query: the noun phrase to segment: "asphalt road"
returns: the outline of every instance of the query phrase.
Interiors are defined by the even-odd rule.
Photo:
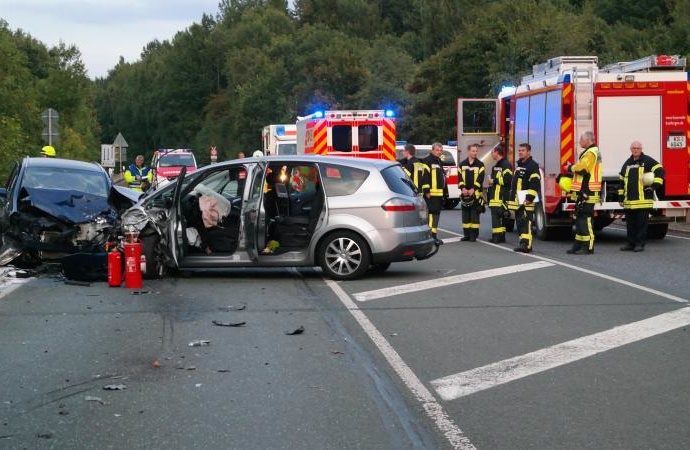
[[[605,230],[598,238],[594,256],[564,254],[570,242],[536,242],[533,256],[513,253],[516,236],[511,234],[507,245],[459,242],[460,210],[442,213],[441,236],[447,241],[437,256],[427,261],[395,264],[385,273],[353,282],[326,282],[317,270],[274,269],[197,272],[145,284],[141,291],[111,288],[100,282],[87,287],[65,285],[59,277],[45,275],[21,284],[0,286],[0,448],[603,448],[685,448],[689,447],[690,362],[688,358],[690,281],[686,277],[690,239],[681,236],[648,243],[645,253],[620,253],[624,232],[618,229]],[[247,323],[241,327],[217,327],[212,321]],[[209,346],[189,347],[190,341],[208,339]],[[479,238],[490,238],[487,216]],[[125,390],[105,391],[103,386],[125,384]],[[304,334],[285,334],[304,326]]]

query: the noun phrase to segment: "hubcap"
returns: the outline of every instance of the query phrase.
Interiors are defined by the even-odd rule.
[[[354,272],[361,265],[362,259],[362,253],[361,249],[356,242],[348,238],[339,238],[329,243],[325,253],[325,261],[330,270],[339,275],[348,275]]]

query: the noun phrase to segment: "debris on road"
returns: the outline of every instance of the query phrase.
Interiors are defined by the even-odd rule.
[[[69,280],[65,280],[64,283],[65,285],[69,285],[85,287],[90,287],[92,283],[84,281]]]
[[[50,439],[53,437],[53,433],[49,432],[45,433],[37,433],[36,437],[43,439]]]
[[[290,332],[285,332],[286,335],[296,335],[303,334],[305,330],[303,326],[300,326],[300,327]]]
[[[230,371],[230,369],[218,369],[217,372],[222,373],[229,373]]]
[[[107,385],[103,386],[103,389],[106,390],[116,390],[118,391],[123,390],[127,388],[126,385],[122,384],[110,384],[112,385]]]
[[[224,307],[219,307],[218,309],[221,311],[241,311],[246,309],[248,305],[244,304],[240,306],[235,306],[231,305]]]
[[[132,291],[131,290],[130,295],[144,295],[151,294],[155,294],[158,292],[150,291]]]
[[[105,403],[100,397],[90,396],[85,396],[84,400],[87,401],[93,402],[97,402],[101,404],[102,405],[106,405],[106,401]]]
[[[200,339],[192,341],[187,345],[190,347],[210,346],[210,340],[206,339]]]
[[[242,327],[246,325],[246,322],[237,322],[235,323],[218,321],[216,320],[212,320],[212,323],[217,326],[228,327]]]
[[[153,368],[157,369],[161,367],[161,364],[160,363],[156,358],[153,363]]]

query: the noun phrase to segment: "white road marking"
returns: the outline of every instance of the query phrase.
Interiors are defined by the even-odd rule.
[[[443,400],[449,401],[573,362],[619,347],[690,325],[690,307],[686,307],[636,322],[616,327],[609,330],[576,339],[464,372],[431,381],[432,386]]]
[[[553,266],[554,264],[547,262],[538,262],[508,266],[504,267],[485,270],[429,280],[363,292],[352,294],[356,300],[361,302],[414,292],[436,288],[493,277]]]
[[[426,413],[433,421],[449,442],[454,449],[470,450],[475,448],[462,431],[445,412],[433,395],[418,378],[385,338],[342,288],[339,284],[331,280],[324,280],[381,352],[393,369],[412,393],[416,399],[420,402]]]
[[[537,259],[554,264],[569,268],[601,278],[653,294],[671,300],[682,303],[688,303],[688,300],[665,292],[650,288],[621,279],[586,269],[573,265],[533,254],[527,254],[521,253],[520,255]],[[506,251],[512,251],[512,249],[496,244],[479,240],[477,242],[487,245]],[[459,235],[459,234],[452,231],[438,228],[440,230],[450,234]]]

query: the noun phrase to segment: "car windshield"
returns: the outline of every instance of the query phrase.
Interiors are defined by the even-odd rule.
[[[189,154],[168,154],[161,157],[159,163],[159,167],[167,167],[180,166],[195,167],[196,165],[193,155]]]
[[[73,190],[87,193],[102,197],[107,198],[109,194],[107,179],[103,173],[95,171],[67,168],[43,167],[28,167],[25,172],[22,183],[22,187],[48,189]]]

